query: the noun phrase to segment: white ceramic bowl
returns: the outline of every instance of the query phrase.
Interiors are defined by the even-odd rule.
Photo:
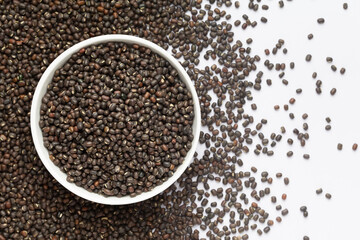
[[[174,183],[182,174],[190,164],[198,142],[200,131],[200,107],[197,94],[191,80],[179,62],[166,51],[157,45],[149,41],[137,37],[125,35],[117,35],[105,35],[91,38],[76,44],[65,51],[54,60],[46,70],[40,79],[33,97],[31,111],[31,128],[32,136],[38,155],[47,169],[57,181],[70,191],[83,198],[98,203],[112,205],[122,205],[134,203],[146,200],[162,192]],[[161,185],[157,186],[152,190],[133,197],[128,196],[118,197],[113,196],[107,197],[96,193],[90,192],[85,189],[67,181],[66,179],[67,175],[63,172],[50,160],[48,151],[44,146],[42,132],[39,125],[40,115],[40,108],[43,96],[46,92],[48,84],[50,83],[56,70],[63,66],[72,55],[81,49],[89,46],[108,42],[122,42],[130,44],[136,44],[147,47],[171,63],[171,64],[178,72],[181,79],[186,85],[191,92],[194,104],[194,111],[193,132],[194,138],[191,149],[188,152],[183,163],[179,165],[173,176]]]

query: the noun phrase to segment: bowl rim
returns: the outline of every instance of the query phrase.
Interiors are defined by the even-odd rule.
[[[90,38],[74,45],[59,55],[46,69],[37,85],[32,101],[30,117],[30,122],[32,137],[36,150],[40,159],[52,176],[63,186],[71,192],[80,197],[93,202],[109,205],[122,205],[131,204],[143,201],[155,196],[164,191],[174,183],[176,182],[190,164],[198,143],[200,132],[200,105],[196,91],[190,78],[182,66],[169,52],[152,42],[138,37],[120,34],[109,34]],[[82,49],[91,45],[97,45],[106,42],[121,42],[129,44],[137,44],[148,48],[168,61],[177,71],[181,80],[186,84],[187,89],[191,92],[194,105],[193,133],[194,137],[191,148],[188,152],[182,164],[178,166],[174,174],[163,183],[155,187],[151,190],[140,194],[134,197],[126,196],[121,197],[111,196],[108,197],[97,193],[91,192],[66,180],[67,175],[63,172],[50,160],[48,151],[43,144],[43,136],[39,125],[40,115],[40,110],[42,99],[46,92],[48,85],[51,81],[55,71],[65,64],[72,55]]]

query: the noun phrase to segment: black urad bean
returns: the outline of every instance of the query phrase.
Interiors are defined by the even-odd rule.
[[[289,182],[289,178],[285,177],[284,180],[285,185],[288,185],[290,181]]]
[[[323,192],[322,188],[320,188],[316,190],[316,194],[321,194]]]
[[[326,61],[329,63],[332,63],[333,59],[332,57],[326,57]]]
[[[321,24],[325,23],[325,19],[323,18],[318,18],[317,21],[320,25]]]
[[[352,146],[352,150],[356,151],[358,147],[358,144],[356,143],[355,142]]]
[[[342,150],[343,146],[341,143],[338,143],[337,148],[338,150]]]

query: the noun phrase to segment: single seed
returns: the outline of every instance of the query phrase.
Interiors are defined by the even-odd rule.
[[[331,95],[335,95],[336,91],[336,88],[332,88],[330,92]]]
[[[311,34],[307,34],[309,35],[307,36],[309,40],[313,39],[313,37],[314,37],[312,33],[309,33]]]
[[[333,59],[332,57],[326,57],[326,61],[329,63],[332,63]]]
[[[312,56],[313,55],[309,54],[305,56],[307,57],[304,59],[308,62],[310,62],[312,58]]]
[[[290,181],[289,178],[285,177],[284,180],[285,185],[288,185]]]
[[[324,127],[326,128],[324,129],[328,131],[331,130],[331,125],[327,125]]]
[[[343,3],[343,9],[347,10],[348,8],[348,3]]]
[[[337,148],[337,149],[341,151],[343,147],[344,146],[340,143],[338,143]]]
[[[307,207],[305,206],[301,206],[300,209],[301,212],[306,212],[307,211]]]
[[[281,211],[281,213],[284,217],[285,216],[289,213],[288,209],[285,209]]]
[[[310,157],[310,155],[308,154],[304,154],[303,157],[305,159],[309,159]]]
[[[352,150],[356,151],[358,147],[358,144],[356,143],[354,143],[352,147]]]
[[[320,25],[321,24],[325,23],[325,19],[323,18],[318,18],[317,21]]]
[[[345,68],[341,68],[340,71],[341,74],[344,74],[346,70]]]
[[[331,199],[332,197],[333,196],[329,193],[326,193],[325,196],[327,199]]]
[[[311,239],[307,236],[305,236],[304,235],[303,240],[309,240]]]
[[[322,188],[320,188],[316,190],[316,194],[318,194],[318,195],[322,193],[323,192]]]

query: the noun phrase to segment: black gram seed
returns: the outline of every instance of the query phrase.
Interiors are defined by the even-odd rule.
[[[340,143],[338,143],[337,148],[337,149],[341,151],[343,147],[344,146]]]
[[[287,185],[288,185],[290,181],[289,178],[285,177],[284,180],[284,184]]]
[[[325,19],[323,18],[318,18],[317,21],[319,24],[324,24],[325,23]]]
[[[300,209],[301,212],[306,212],[307,211],[307,207],[305,206],[301,206]]]
[[[337,91],[336,88],[332,88],[330,92],[331,95],[335,95],[336,91]]]
[[[352,146],[352,150],[355,151],[357,150],[358,146],[357,142],[356,144],[355,142]]]
[[[288,215],[289,212],[288,209],[285,209],[281,211],[282,216],[284,216]]]
[[[316,194],[318,194],[318,195],[322,193],[323,192],[322,188],[320,188],[316,190]]]

